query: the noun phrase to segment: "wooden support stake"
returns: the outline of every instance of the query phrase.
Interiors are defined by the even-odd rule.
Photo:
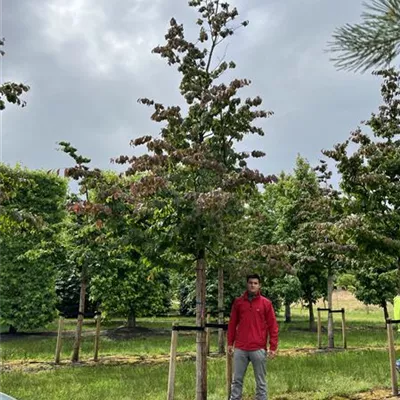
[[[177,339],[178,341],[178,331],[176,330],[172,330],[171,338],[170,357],[169,372],[168,381],[168,385],[167,400],[173,400],[174,398],[175,379],[176,363]],[[174,326],[176,326],[175,323]]]
[[[65,317],[61,316],[59,318],[58,330],[56,347],[55,358],[55,363],[58,364],[60,363],[60,356],[62,345],[62,335],[64,323],[64,318]]]
[[[99,344],[100,340],[100,336],[101,318],[101,314],[102,313],[98,312],[95,318],[96,322],[95,345],[94,343],[94,361],[97,362],[98,360]]]
[[[226,354],[226,385],[227,399],[229,400],[231,394],[232,376],[232,356],[227,349]],[[227,337],[226,339],[226,344],[227,342]]]
[[[220,267],[218,270],[218,324],[224,324],[224,310],[223,312],[224,306],[224,273],[223,268]],[[225,334],[223,329],[218,329],[218,354],[225,354]]]
[[[200,249],[197,256],[196,267],[196,328],[198,329],[196,335],[196,393],[195,400],[207,400],[207,355],[206,342],[205,323],[206,317],[205,313],[206,293],[206,254],[205,249]]]
[[[206,332],[206,347],[207,357],[210,353],[210,328],[206,327],[208,328],[205,328]],[[206,322],[207,324],[210,323],[210,313],[207,314]]]
[[[398,386],[397,377],[395,353],[394,340],[393,329],[392,324],[390,320],[387,320],[387,327],[388,343],[388,347],[390,363],[391,374],[392,392],[393,395],[396,396],[398,395]]]
[[[321,313],[319,309],[317,312],[317,331],[318,349],[320,349],[322,348],[322,344],[321,329],[322,331],[321,322]]]
[[[346,331],[345,318],[345,310],[346,309],[342,308],[342,330],[343,344],[343,348],[346,349],[347,347]]]

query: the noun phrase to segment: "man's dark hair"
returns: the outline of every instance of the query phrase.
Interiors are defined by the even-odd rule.
[[[247,282],[251,279],[256,279],[260,282],[258,283],[261,283],[261,279],[259,275],[257,274],[249,274],[251,275],[247,275]]]

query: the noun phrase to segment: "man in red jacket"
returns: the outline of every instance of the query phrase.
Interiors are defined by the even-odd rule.
[[[274,358],[276,353],[278,342],[278,326],[271,301],[260,294],[260,276],[256,274],[247,276],[247,291],[240,297],[235,300],[232,307],[230,319],[228,327],[228,352],[234,353],[234,375],[232,384],[230,400],[242,400],[243,381],[248,364],[251,362],[253,367],[256,383],[256,400],[267,400],[266,369],[266,362],[267,352],[270,359]],[[269,352],[267,349],[267,342],[269,336]]]

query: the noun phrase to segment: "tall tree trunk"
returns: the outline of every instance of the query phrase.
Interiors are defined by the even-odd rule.
[[[79,362],[79,355],[81,343],[82,332],[82,328],[84,316],[85,306],[85,301],[87,282],[86,274],[83,268],[81,275],[81,284],[80,293],[79,308],[77,322],[76,330],[75,339],[73,347],[73,351],[71,361],[74,362]]]
[[[15,334],[17,333],[17,329],[12,325],[9,325],[9,334]]]
[[[218,271],[218,324],[224,324],[224,310],[223,312],[224,306],[224,273],[223,268],[219,268]],[[218,354],[225,354],[225,335],[223,329],[218,329]]]
[[[309,298],[308,301],[309,319],[309,329],[310,331],[314,331],[315,329],[315,320],[313,308],[313,303],[311,298]]]
[[[207,357],[206,334],[204,329],[205,325],[205,305],[206,283],[206,267],[205,250],[203,249],[199,251],[196,264],[196,327],[203,327],[203,330],[198,330],[196,337],[196,400],[207,400]]]
[[[386,300],[382,300],[381,306],[383,309],[385,321],[389,318],[389,314],[388,312]]]
[[[130,309],[128,316],[127,325],[127,327],[132,329],[136,327],[136,317],[134,309]]]
[[[291,321],[291,309],[290,305],[291,305],[290,301],[285,300],[285,321],[286,323],[290,323]]]
[[[333,295],[334,277],[331,272],[328,273],[327,286],[327,292],[328,308],[332,310],[333,308],[333,299],[332,301]],[[334,348],[334,331],[333,318],[333,314],[330,312],[328,312],[328,348]]]

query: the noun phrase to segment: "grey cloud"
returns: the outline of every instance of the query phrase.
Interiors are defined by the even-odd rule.
[[[66,156],[55,151],[56,141],[69,140],[84,154],[92,157],[94,165],[107,168],[111,157],[130,152],[129,139],[145,134],[158,132],[158,126],[149,120],[150,111],[136,102],[139,97],[150,97],[169,104],[181,103],[178,91],[179,75],[156,55],[150,53],[153,46],[163,42],[170,16],[174,16],[187,27],[186,31],[193,37],[196,14],[186,6],[187,0],[158,1],[121,0],[117,2],[88,0],[50,0],[35,2],[22,0],[3,2],[3,33],[7,41],[7,54],[4,60],[4,78],[25,81],[33,87],[27,98],[29,103],[24,110],[9,107],[3,114],[3,161],[13,164],[18,161],[31,168],[56,168],[65,166],[69,161]],[[258,94],[263,98],[265,107],[276,112],[272,118],[260,122],[268,134],[262,138],[253,136],[238,146],[242,149],[258,148],[267,152],[267,158],[254,161],[253,166],[268,174],[292,168],[297,152],[315,163],[320,157],[320,150],[346,138],[351,131],[379,105],[379,80],[370,76],[336,71],[324,50],[334,28],[348,22],[358,21],[361,10],[361,0],[303,0],[279,0],[261,1],[235,0],[241,16],[251,21],[247,29],[240,29],[227,47],[227,59],[235,60],[239,64],[234,76],[251,78],[253,85],[243,92],[243,96]],[[225,50],[224,45],[218,54],[222,56]]]

